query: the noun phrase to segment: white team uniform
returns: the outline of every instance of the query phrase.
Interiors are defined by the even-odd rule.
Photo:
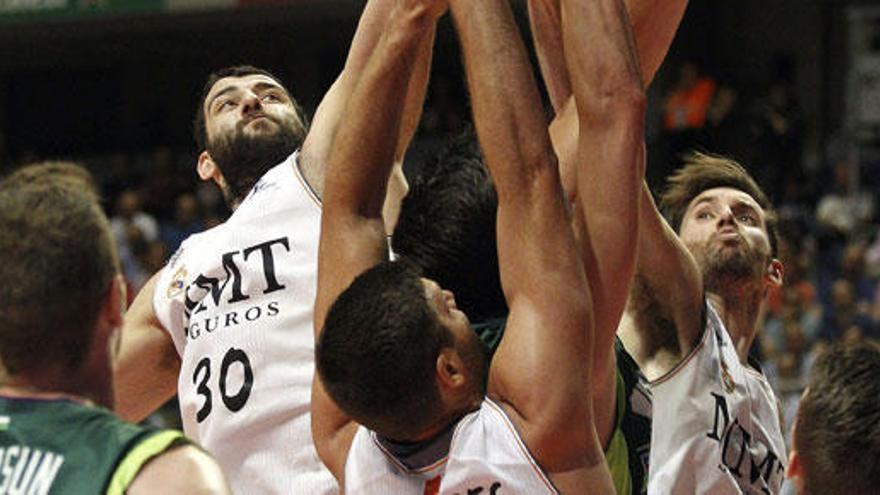
[[[750,494],[779,493],[787,459],[775,395],[762,374],[740,363],[731,339],[718,314],[707,301],[706,306],[706,326],[701,342],[677,368],[651,384],[653,395],[653,416],[648,489],[648,494]]]
[[[396,456],[378,440],[375,433],[361,426],[355,435],[346,461],[345,472],[345,492],[351,494],[365,495],[380,494],[409,495],[460,494],[479,493],[484,495],[509,494],[535,495],[558,493],[550,480],[535,461],[510,420],[498,404],[486,398],[479,409],[463,417],[452,430],[451,442],[439,446],[438,450],[421,459],[414,465]]]
[[[266,173],[226,222],[210,230],[189,237],[165,267],[156,286],[153,303],[160,322],[169,333],[182,360],[178,384],[178,392],[184,431],[217,457],[236,494],[321,494],[338,492],[335,481],[319,460],[313,446],[310,424],[310,396],[314,365],[313,308],[316,293],[317,261],[321,211],[319,201],[298,171],[296,153]]]

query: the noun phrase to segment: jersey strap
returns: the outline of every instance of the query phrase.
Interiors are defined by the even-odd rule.
[[[626,406],[625,384],[619,369],[616,375],[617,380],[616,388],[617,392],[616,397],[616,418],[614,431],[605,452],[605,456],[612,478],[616,493],[622,495],[632,493],[632,482],[629,463],[629,451],[627,442],[622,429],[622,424]]]
[[[165,430],[147,438],[131,449],[119,464],[112,476],[106,495],[123,495],[140,470],[148,461],[167,450],[171,446],[186,439],[180,431]]]

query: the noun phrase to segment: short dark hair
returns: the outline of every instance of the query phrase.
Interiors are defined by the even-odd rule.
[[[100,194],[92,176],[84,167],[73,162],[63,161],[45,161],[26,165],[13,171],[0,182],[4,188],[15,188],[34,184],[38,185],[48,181],[61,182],[92,195],[96,202],[100,202]]]
[[[424,172],[414,178],[409,192],[402,202],[398,220],[392,236],[392,247],[395,253],[417,265],[427,277],[439,283],[441,287],[452,291],[460,308],[476,322],[505,316],[508,310],[501,285],[497,253],[496,227],[498,200],[490,175],[484,164],[476,138],[471,131],[467,131],[452,141],[436,162],[426,167]]]
[[[770,201],[758,184],[740,164],[730,158],[694,151],[684,156],[684,165],[667,179],[667,188],[660,197],[660,208],[669,221],[672,228],[678,233],[689,205],[698,195],[707,190],[719,187],[728,187],[742,191],[752,197],[764,211],[766,227],[772,255],[776,257],[778,250],[778,219]]]
[[[0,183],[0,253],[4,261],[0,265],[0,296],[0,358],[7,374],[14,375],[32,370],[59,366],[65,370],[76,371],[81,365],[91,345],[95,324],[113,277],[119,273],[119,263],[106,217],[97,202],[95,193],[82,187],[83,183],[72,177],[88,175],[82,168],[77,174],[53,176],[39,173],[40,181],[20,181],[12,186],[6,182]]]
[[[269,71],[249,65],[237,65],[223,68],[212,72],[207,78],[203,86],[201,94],[195,114],[193,122],[193,127],[194,137],[198,150],[205,150],[207,145],[207,140],[206,119],[204,106],[205,100],[213,87],[219,80],[229,77],[242,77],[252,75],[263,75],[269,77],[277,83],[287,92],[298,115],[305,129],[308,130],[308,119],[303,109],[287,89],[281,80]]]
[[[880,485],[880,394],[880,350],[873,344],[845,344],[837,343],[818,357],[811,370],[808,390],[800,402],[795,431],[795,446],[803,463],[804,473],[804,489],[806,494],[862,494],[875,493]]]
[[[418,434],[435,421],[440,410],[440,398],[436,378],[436,361],[441,349],[453,345],[452,332],[440,323],[434,310],[428,305],[418,270],[404,262],[384,262],[361,274],[337,299],[329,311],[316,347],[316,364],[318,373],[329,395],[343,411],[365,426],[397,440],[404,440]]]

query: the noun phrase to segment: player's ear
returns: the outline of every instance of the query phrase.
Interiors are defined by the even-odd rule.
[[[785,473],[785,477],[791,479],[799,488],[803,481],[803,465],[799,454],[797,450],[793,449],[790,453]],[[801,488],[796,493],[802,493]]]
[[[765,279],[770,286],[775,287],[782,287],[784,276],[784,267],[781,261],[774,258],[769,263],[766,270]]]
[[[199,176],[203,181],[212,180],[222,186],[221,182],[225,182],[219,167],[213,159],[208,151],[202,151],[198,157],[197,170]]]
[[[464,365],[460,356],[450,347],[441,349],[436,361],[436,369],[437,379],[442,389],[456,390],[466,383],[466,378],[463,372]]]
[[[127,287],[122,275],[117,275],[112,278],[110,286],[106,294],[102,310],[101,317],[108,323],[111,328],[117,328],[122,326],[124,314],[127,306]]]
[[[791,431],[792,445],[791,450],[789,454],[788,461],[785,472],[785,477],[793,480],[798,489],[796,493],[803,493],[802,486],[804,475],[804,467],[797,448],[796,435],[797,425],[797,421],[796,419]]]

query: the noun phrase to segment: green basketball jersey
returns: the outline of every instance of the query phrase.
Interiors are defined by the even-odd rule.
[[[650,452],[652,421],[652,397],[647,381],[636,362],[626,350],[619,339],[615,337],[615,348],[618,376],[618,413],[623,409],[618,426],[619,430],[623,435],[627,448],[629,469],[632,483],[630,492],[634,495],[647,493],[648,457]]]
[[[180,432],[140,426],[125,422],[105,409],[82,404],[66,399],[54,400],[0,397],[0,495],[16,493],[61,495],[122,494],[134,478],[139,470],[149,459],[184,441]]]

